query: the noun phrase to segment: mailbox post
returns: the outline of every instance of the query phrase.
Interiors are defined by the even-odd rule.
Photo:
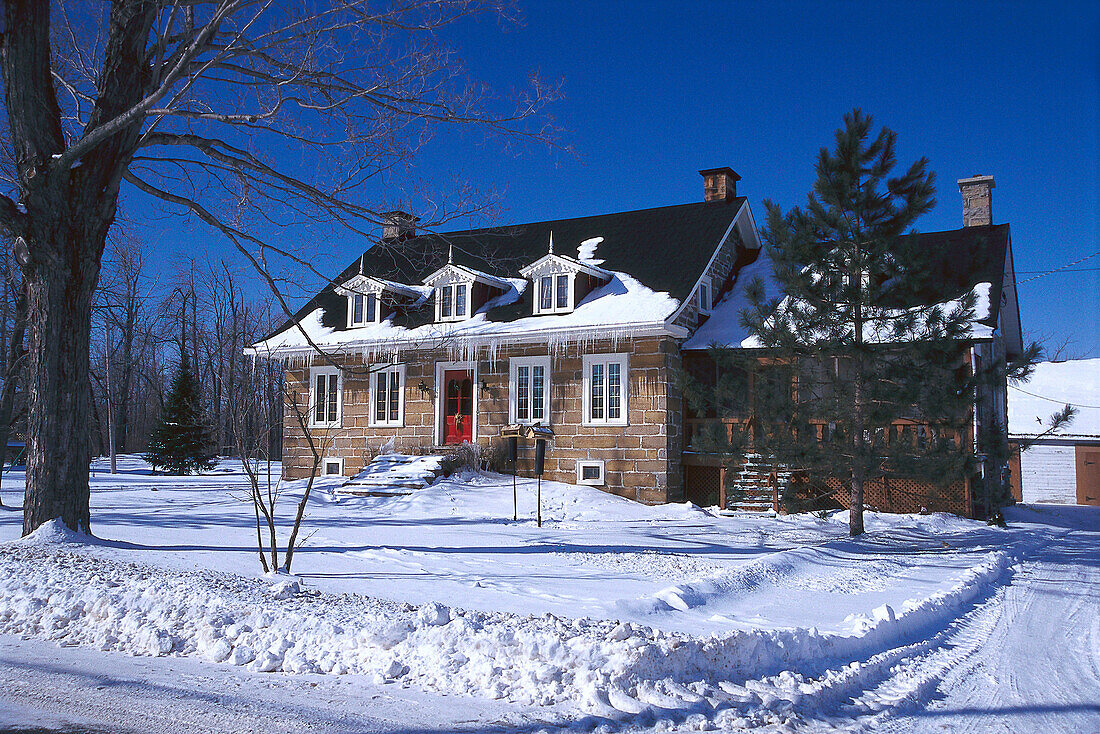
[[[501,436],[506,442],[506,449],[510,458],[513,475],[513,488],[514,520],[518,520],[518,495],[516,485],[518,450],[518,442],[520,438],[535,439],[535,472],[537,479],[537,524],[541,528],[541,478],[544,471],[547,445],[554,437],[554,433],[551,428],[537,424],[531,425],[510,424],[501,429]]]

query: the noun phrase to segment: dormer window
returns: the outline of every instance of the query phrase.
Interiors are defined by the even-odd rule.
[[[466,319],[471,310],[470,297],[471,289],[469,283],[449,283],[436,288],[437,308],[437,321],[457,321]]]
[[[393,313],[407,307],[425,302],[431,296],[431,289],[423,286],[412,286],[364,275],[360,272],[334,288],[335,292],[346,299],[347,309],[346,328],[355,328],[383,322]]]
[[[539,298],[536,313],[559,313],[573,310],[570,282],[572,278],[571,274],[558,274],[539,277]]]
[[[520,274],[531,281],[533,288],[533,315],[563,314],[571,312],[593,291],[611,280],[613,274],[589,262],[557,254],[552,251],[535,262],[521,269]]]
[[[503,279],[452,262],[448,263],[427,277],[422,283],[434,290],[436,322],[454,322],[467,320],[476,314],[489,301],[513,288],[511,283]]]
[[[373,293],[355,293],[349,296],[349,326],[354,327],[376,322],[380,313],[377,294]]]

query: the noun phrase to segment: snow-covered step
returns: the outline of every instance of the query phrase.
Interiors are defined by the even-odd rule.
[[[358,474],[351,478],[336,491],[341,494],[360,496],[385,496],[407,494],[411,491],[421,489],[433,483],[442,473],[442,465],[443,457],[438,455],[416,456],[397,454],[384,454],[376,457]]]

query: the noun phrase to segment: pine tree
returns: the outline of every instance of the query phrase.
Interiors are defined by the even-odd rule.
[[[211,450],[211,430],[204,418],[201,408],[200,387],[192,372],[185,352],[184,352],[161,418],[150,438],[146,459],[155,469],[159,467],[171,474],[185,474],[214,468],[214,454]]]
[[[898,177],[889,177],[895,166],[895,134],[884,127],[872,138],[872,119],[857,109],[845,116],[832,153],[822,148],[816,166],[817,179],[805,205],[785,213],[770,201],[763,236],[783,298],[767,302],[760,283],[749,285],[750,307],[743,315],[753,350],[711,350],[719,374],[717,387],[706,387],[685,379],[685,395],[696,411],[708,408],[715,416],[740,418],[730,435],[720,431],[700,438],[701,448],[724,454],[731,463],[751,452],[768,458],[779,472],[808,481],[792,485],[784,502],[789,505],[797,487],[821,488],[823,495],[842,481],[850,496],[850,533],[863,533],[864,488],[867,482],[885,477],[911,478],[945,487],[975,471],[974,459],[965,439],[974,394],[981,381],[995,379],[995,368],[976,376],[967,361],[977,301],[975,291],[945,283],[936,255],[919,236],[904,237],[918,218],[934,206],[934,175],[923,157]],[[1033,347],[1025,357],[1033,362],[1039,355]]]

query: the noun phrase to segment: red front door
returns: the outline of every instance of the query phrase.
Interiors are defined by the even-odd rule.
[[[472,440],[473,416],[473,370],[444,370],[444,405],[443,409],[444,419],[443,444],[454,444]]]

